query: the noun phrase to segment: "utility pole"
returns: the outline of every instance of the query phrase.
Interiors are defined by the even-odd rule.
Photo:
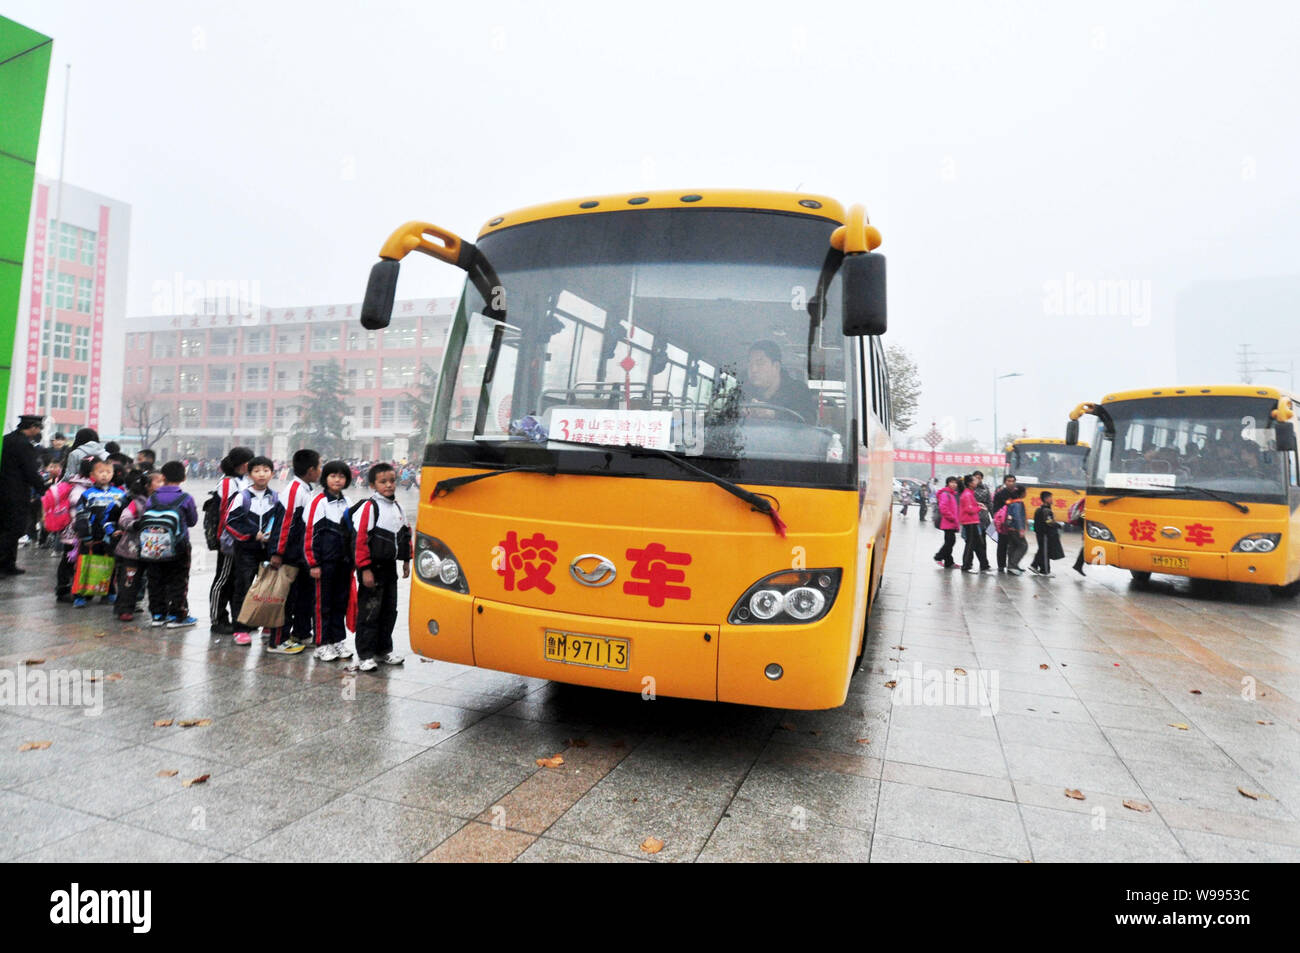
[[[51,230],[53,234],[47,233],[47,245],[53,244],[53,263],[55,277],[49,302],[42,311],[41,326],[41,338],[43,345],[45,373],[43,403],[48,439],[57,429],[51,404],[53,369],[53,341],[55,333],[61,254],[62,201],[67,138],[68,105],[70,89],[70,64],[66,64],[65,75],[65,94],[62,125],[62,135],[58,181],[56,192],[55,218]],[[44,275],[33,275],[34,280],[44,282]]]
[[[1244,343],[1238,346],[1239,355],[1238,359],[1239,369],[1239,375],[1243,383],[1247,384],[1252,383],[1252,360],[1250,354],[1250,345]]]

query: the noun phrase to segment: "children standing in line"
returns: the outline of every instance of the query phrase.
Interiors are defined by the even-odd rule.
[[[314,588],[315,660],[326,661],[351,658],[353,653],[347,648],[345,618],[352,588],[351,567],[352,554],[351,525],[348,511],[350,505],[343,492],[352,482],[351,469],[341,460],[327,462],[321,472],[322,489],[311,500],[306,509],[303,547],[309,582]]]
[[[235,643],[244,647],[251,644],[250,626],[238,621],[239,612],[261,564],[270,557],[271,542],[282,524],[283,507],[269,485],[274,472],[272,461],[264,456],[255,456],[248,463],[248,475],[252,484],[241,490],[231,499],[225,521],[223,544],[233,559],[231,604]],[[276,654],[297,654],[286,646]]]
[[[151,495],[146,510],[138,521],[142,533],[147,532],[154,514],[163,511],[175,511],[182,518],[171,528],[173,556],[165,560],[147,561],[143,536],[141,540],[141,560],[147,564],[148,596],[152,625],[156,627],[181,628],[195,625],[198,621],[188,611],[188,583],[191,565],[191,549],[188,528],[197,524],[198,514],[194,499],[179,486],[187,479],[185,465],[178,461],[167,461],[160,469],[165,484]]]
[[[355,532],[354,560],[358,584],[357,596],[356,649],[359,662],[356,668],[362,671],[374,671],[380,662],[391,665],[402,664],[404,658],[393,653],[392,635],[397,619],[397,560],[403,563],[402,578],[409,578],[412,552],[411,534],[401,507],[395,500],[397,478],[393,465],[378,462],[368,470],[367,480],[372,492],[352,513]]]
[[[314,484],[320,477],[320,454],[313,450],[301,449],[294,453],[292,460],[294,476],[278,497],[285,513],[280,528],[275,537],[270,559],[272,567],[278,570],[282,564],[298,568],[285,603],[285,623],[272,632],[270,650],[279,654],[282,646],[295,645],[297,650],[286,654],[296,654],[313,641],[314,583],[309,576],[303,554],[304,522],[303,514],[307,503],[316,492]]]
[[[119,522],[121,537],[114,551],[117,558],[117,600],[115,605],[119,620],[125,622],[133,621],[145,580],[145,573],[139,561],[139,541],[133,530],[135,524],[147,509],[149,500],[164,483],[164,477],[160,471],[155,470],[147,472],[135,471],[128,479],[128,492],[134,497],[124,510]]]
[[[238,613],[238,606],[232,607],[234,557],[221,549],[220,541],[224,531],[231,499],[250,484],[247,477],[248,463],[255,455],[249,447],[235,446],[219,464],[224,475],[210,500],[205,503],[205,512],[210,505],[217,508],[215,540],[210,539],[210,546],[215,544],[217,548],[217,565],[209,596],[210,608],[210,631],[215,634],[233,634],[235,630],[232,620]],[[205,527],[211,524],[205,521]]]
[[[123,488],[112,485],[115,472],[114,465],[109,461],[95,460],[90,469],[91,486],[85,488],[78,498],[74,512],[72,527],[79,542],[81,555],[112,555],[111,537],[117,530],[116,525],[128,499],[128,494]],[[85,596],[77,595],[73,602],[74,607],[81,608],[89,604]]]

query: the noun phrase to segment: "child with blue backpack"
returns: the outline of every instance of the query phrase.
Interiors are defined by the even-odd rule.
[[[129,498],[125,489],[111,485],[115,472],[112,462],[97,460],[91,465],[89,476],[92,483],[77,498],[72,525],[81,555],[112,556],[112,539],[117,530],[116,524]],[[78,594],[73,602],[74,607],[83,608],[89,603],[85,596]]]
[[[131,622],[145,588],[146,572],[139,559],[139,540],[136,524],[148,509],[150,497],[165,483],[162,473],[156,470],[145,473],[134,469],[127,479],[127,488],[133,499],[125,508],[119,521],[120,539],[114,551],[117,558],[116,577],[116,611],[121,622]]]
[[[198,620],[188,612],[188,584],[191,565],[191,548],[188,529],[198,523],[198,510],[193,498],[179,486],[187,479],[185,465],[178,461],[167,461],[161,468],[164,484],[152,494],[144,512],[136,522],[135,529],[140,542],[140,560],[146,567],[149,609],[154,627],[182,628],[195,625]]]

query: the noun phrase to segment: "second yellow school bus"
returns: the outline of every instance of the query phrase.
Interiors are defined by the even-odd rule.
[[[361,321],[382,328],[391,316],[399,258],[416,249],[457,265],[469,274],[449,336],[424,463],[410,610],[411,646],[426,657],[599,688],[800,709],[828,708],[844,702],[888,549],[892,475],[888,382],[880,336],[885,330],[884,259],[860,205],[846,211],[832,198],[780,192],[701,190],[600,196],[533,207],[493,217],[472,244],[430,223],[410,222],[392,234],[372,272]]]
[[[1066,442],[1077,440],[1079,418],[1090,414],[1098,419],[1088,467],[1085,532],[1088,560],[1128,569],[1140,583],[1156,572],[1201,579],[1271,585],[1292,596],[1300,589],[1300,485],[1294,424],[1297,397],[1269,386],[1231,385],[1133,390],[1106,395],[1100,402],[1080,404],[1071,414]]]
[[[1042,492],[1049,491],[1053,494],[1053,512],[1057,522],[1068,526],[1071,508],[1084,497],[1085,465],[1089,446],[1085,441],[1069,446],[1064,440],[1047,438],[1026,438],[1016,440],[1006,446],[1006,474],[1016,476],[1018,483],[1026,487],[1025,503],[1027,514],[1031,520]]]

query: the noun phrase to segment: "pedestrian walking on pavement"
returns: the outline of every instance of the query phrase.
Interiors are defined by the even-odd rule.
[[[0,450],[0,574],[14,576],[26,573],[16,565],[18,540],[28,532],[30,503],[34,494],[39,496],[44,493],[45,485],[40,473],[39,456],[34,442],[40,435],[44,417],[32,415],[21,415],[16,429],[5,435]]]
[[[945,570],[957,566],[952,556],[957,534],[960,528],[958,498],[959,477],[950,476],[945,479],[945,486],[936,492],[936,503],[939,515],[939,527],[944,533],[944,541],[939,551],[935,553],[934,558]]]
[[[1024,486],[1016,486],[1007,504],[1007,511],[1005,523],[1006,535],[1010,537],[1007,555],[1007,573],[1018,576],[1024,574],[1019,565],[1028,548],[1026,537],[1027,521],[1024,503],[1025,491]]]
[[[1034,517],[1034,529],[1038,547],[1029,570],[1045,575],[1050,575],[1050,564],[1052,559],[1060,558],[1064,556],[1059,537],[1059,526],[1054,517],[1052,506],[1053,494],[1049,491],[1043,491],[1040,495],[1041,505],[1036,509]]]
[[[974,492],[977,481],[976,477],[972,474],[963,478],[964,487],[959,497],[959,521],[964,544],[962,560],[962,572],[973,572],[973,563],[977,558],[981,567],[979,571],[984,572],[990,569],[986,553],[983,528],[981,524],[981,516],[983,509]]]
[[[1010,501],[1011,494],[1016,485],[1016,476],[1008,474],[1003,477],[1003,484],[994,494],[990,505],[991,513],[995,515]],[[999,532],[996,545],[996,563],[998,572],[1004,572],[1006,568],[1008,547],[1010,543],[1010,534]]]

